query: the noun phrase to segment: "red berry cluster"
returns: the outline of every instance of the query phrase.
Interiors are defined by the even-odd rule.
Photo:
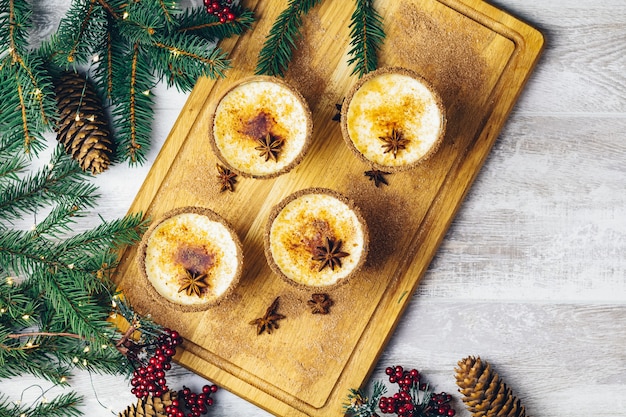
[[[220,22],[223,23],[233,21],[236,17],[232,9],[232,0],[217,1],[215,0],[204,0],[204,5],[207,12],[214,15],[218,17]]]
[[[449,403],[451,399],[451,395],[444,392],[437,394],[432,394],[430,400],[429,406],[434,410],[436,410],[438,415],[442,416],[446,416],[453,417],[456,413]]]
[[[137,398],[143,398],[149,395],[159,397],[168,391],[165,376],[165,372],[171,368],[171,362],[172,358],[176,353],[176,347],[182,343],[182,338],[176,330],[164,329],[162,334],[158,337],[153,355],[148,359],[147,363],[134,371],[131,381],[132,388],[131,391]]]
[[[382,413],[395,414],[399,417],[433,417],[442,416],[453,417],[456,413],[449,403],[452,397],[444,392],[437,394],[428,395],[428,385],[420,381],[420,374],[416,369],[404,370],[402,366],[397,366],[393,367],[387,367],[385,371],[389,378],[389,382],[397,384],[401,390],[389,397],[381,397],[378,405]],[[425,393],[420,395],[420,390]],[[424,398],[428,401],[426,404]]]
[[[183,387],[183,390],[178,392],[178,397],[171,402],[173,403],[165,408],[168,417],[200,417],[208,412],[208,407],[213,405],[213,400],[210,396],[211,394],[216,392],[218,388],[216,385],[203,385],[201,393],[196,394],[186,387]],[[188,412],[184,413],[186,409]]]

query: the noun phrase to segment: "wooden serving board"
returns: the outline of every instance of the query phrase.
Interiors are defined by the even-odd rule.
[[[288,1],[250,0],[244,3],[255,11],[257,22],[252,31],[222,44],[231,54],[233,67],[222,80],[199,79],[130,210],[156,219],[175,207],[191,205],[211,208],[230,221],[242,241],[244,250],[244,275],[233,295],[218,306],[201,313],[181,313],[151,298],[140,280],[135,259],[136,247],[126,249],[115,278],[138,312],[151,314],[157,322],[179,330],[186,340],[177,362],[278,416],[342,416],[342,403],[350,388],[357,388],[365,381],[395,327],[475,177],[483,163],[541,52],[544,40],[539,32],[500,10],[478,0],[379,0],[374,3],[384,19],[387,37],[380,55],[380,66],[403,66],[417,71],[437,88],[446,106],[448,121],[445,142],[433,157],[414,170],[388,176],[389,186],[376,187],[363,173],[372,168],[355,157],[343,142],[339,123],[332,120],[343,97],[357,80],[348,64],[349,24],[355,2],[344,0],[325,1],[304,18],[303,34],[286,78],[307,99],[313,114],[314,138],[312,147],[298,168],[273,180],[239,179],[234,192],[220,192],[216,177],[216,159],[208,143],[208,122],[220,96],[234,81],[253,74],[261,44],[278,14]],[[290,193],[310,186],[331,188],[348,196],[360,207],[370,229],[370,252],[363,272],[349,283],[328,293],[335,302],[329,315],[312,315],[306,303],[312,292],[289,286],[271,272],[264,256],[262,234],[270,209]],[[262,315],[277,295],[280,299],[279,312],[287,316],[274,333],[258,335],[249,322]]]

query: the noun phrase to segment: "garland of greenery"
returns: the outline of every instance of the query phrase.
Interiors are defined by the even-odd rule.
[[[146,0],[129,2],[125,0],[74,0],[54,35],[34,51],[29,48],[28,36],[31,25],[32,4],[31,0],[0,0],[0,95],[4,98],[0,108],[0,134],[13,142],[21,143],[25,152],[35,154],[45,147],[44,134],[54,129],[56,103],[51,81],[59,70],[75,70],[79,67],[88,67],[99,89],[113,107],[113,124],[122,158],[133,164],[142,164],[150,144],[151,123],[153,116],[151,89],[162,79],[183,92],[190,92],[199,76],[221,77],[231,64],[226,55],[215,43],[224,38],[240,34],[251,26],[253,19],[251,11],[239,6],[232,6],[237,17],[232,21],[220,22],[218,17],[200,8],[181,11],[174,0]],[[14,109],[20,109],[18,118]]]

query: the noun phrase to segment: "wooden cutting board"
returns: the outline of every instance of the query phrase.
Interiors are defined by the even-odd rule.
[[[234,81],[253,74],[259,51],[272,23],[288,1],[250,0],[244,3],[255,11],[257,22],[249,33],[221,44],[231,53],[233,67],[222,80],[199,79],[130,210],[134,213],[141,211],[154,220],[172,208],[189,205],[209,207],[229,220],[244,244],[244,276],[233,295],[218,306],[201,313],[181,313],[151,298],[138,277],[135,246],[125,250],[115,278],[139,313],[150,314],[157,322],[179,330],[185,339],[184,349],[176,358],[179,363],[278,416],[340,416],[349,388],[357,388],[366,380],[428,266],[465,195],[483,163],[541,52],[544,40],[539,32],[500,10],[478,0],[379,0],[374,3],[383,17],[387,36],[380,58],[380,66],[403,66],[417,71],[437,88],[446,106],[448,121],[445,143],[431,159],[414,170],[388,176],[389,186],[376,187],[363,173],[371,168],[354,156],[342,140],[339,123],[332,120],[347,91],[357,80],[348,66],[349,24],[355,2],[345,0],[325,1],[304,18],[303,34],[286,78],[307,99],[313,114],[314,144],[300,165],[288,174],[269,180],[239,179],[234,192],[219,192],[215,159],[208,142],[208,122],[219,97]],[[262,233],[271,207],[291,193],[310,186],[333,188],[354,200],[363,213],[370,230],[370,253],[363,272],[346,285],[328,292],[334,303],[329,315],[313,315],[307,305],[312,292],[289,286],[270,271],[263,253]],[[249,322],[260,316],[278,295],[280,299],[279,312],[286,316],[275,333],[258,335]]]

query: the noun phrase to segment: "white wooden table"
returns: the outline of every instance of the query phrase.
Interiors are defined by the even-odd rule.
[[[499,0],[492,3],[539,28],[547,39],[545,53],[446,237],[373,374],[374,379],[384,379],[384,367],[398,364],[419,369],[437,390],[454,394],[459,417],[469,416],[460,401],[453,375],[457,361],[469,355],[478,355],[490,362],[523,402],[529,415],[549,417],[578,416],[626,416],[626,2],[622,0]],[[98,213],[108,220],[124,216],[186,100],[186,96],[160,86],[157,92],[157,115],[154,127],[154,144],[145,166],[130,168],[119,164],[96,179],[102,196],[98,209],[78,227],[91,228],[99,222]],[[82,409],[91,417],[115,414],[135,401],[125,378],[77,373],[71,380],[72,388],[85,397]],[[226,391],[219,391],[209,416],[270,416],[266,412]],[[12,381],[0,381],[0,390],[15,400],[36,396],[50,385],[34,378],[22,377]],[[199,388],[205,380],[177,366],[168,379],[172,388]],[[61,391],[54,388],[47,396]]]

